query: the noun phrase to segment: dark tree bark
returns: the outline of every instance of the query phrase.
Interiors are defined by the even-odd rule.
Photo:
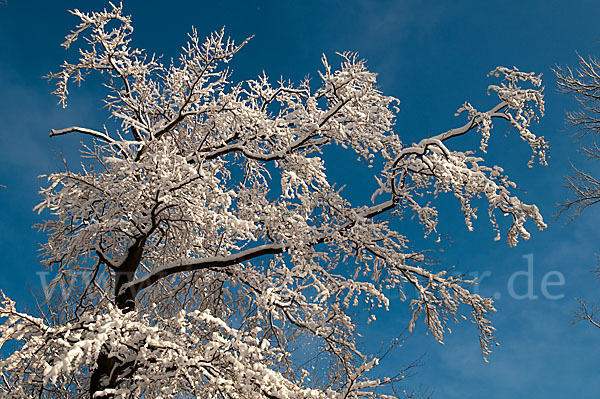
[[[105,343],[96,361],[96,365],[90,377],[90,399],[93,399],[95,393],[103,390],[116,388],[120,382],[130,376],[133,371],[133,366],[132,362],[122,363],[114,356],[110,356],[110,346]],[[146,239],[145,237],[140,237],[135,242],[133,246],[129,248],[128,255],[119,267],[115,270],[115,289],[114,293],[116,305],[124,314],[135,310],[135,303],[136,291],[132,289],[121,290],[124,285],[133,281],[137,269],[140,263],[142,256]],[[110,394],[100,396],[100,398],[107,399],[113,398],[115,396]]]

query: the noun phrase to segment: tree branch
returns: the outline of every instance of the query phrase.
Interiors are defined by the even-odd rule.
[[[456,137],[463,135],[469,131],[477,125],[477,120],[474,118],[464,125],[458,128],[453,129],[432,137],[428,139],[435,139],[443,142],[451,138]],[[493,117],[497,117],[501,116],[502,118],[506,119],[506,115],[502,113],[499,113],[499,111],[508,106],[508,102],[502,101],[494,107],[485,113]]]
[[[56,130],[57,129],[51,129],[50,137],[54,137],[56,136],[63,135],[74,132],[92,136],[100,139],[107,143],[112,144],[117,144],[116,141],[109,136],[105,134],[92,129],[85,128],[76,126],[73,126],[68,128]]]
[[[233,265],[265,255],[273,255],[283,253],[287,247],[282,244],[268,244],[252,248],[227,256],[218,256],[205,258],[200,260],[194,259],[181,260],[158,268],[146,275],[132,282],[123,285],[117,294],[121,295],[126,291],[130,290],[134,296],[143,289],[148,287],[161,279],[173,274],[183,272],[201,270],[211,268],[221,268]]]
[[[119,142],[115,140],[106,134],[100,132],[92,129],[75,126],[57,130],[51,128],[50,137],[54,137],[71,133],[79,133],[97,138],[103,141],[108,144],[116,146],[125,157],[129,158],[128,154]]]
[[[257,258],[261,256],[281,254],[288,249],[288,245],[282,244],[266,244],[256,247],[247,249],[237,253],[226,256],[217,256],[200,259],[188,259],[182,260],[165,265],[155,269],[146,275],[135,280],[122,285],[116,295],[120,296],[127,292],[129,297],[135,298],[139,292],[164,278],[177,273],[191,271],[195,271],[214,268],[222,268],[234,265],[239,263]],[[394,208],[397,204],[395,200],[391,200],[369,207],[359,214],[360,217],[370,219]],[[351,226],[353,222],[349,222],[339,227],[341,232]],[[323,243],[327,237],[322,237],[315,241],[314,246]]]

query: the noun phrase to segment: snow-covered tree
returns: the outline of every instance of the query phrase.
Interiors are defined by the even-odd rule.
[[[37,210],[50,216],[40,227],[49,237],[43,247],[44,263],[58,275],[49,288],[62,284],[78,287],[67,302],[38,317],[19,312],[13,301],[3,295],[0,306],[0,345],[13,340],[18,344],[0,363],[2,397],[187,398],[385,398],[391,391],[385,387],[403,376],[380,377],[373,369],[380,360],[361,346],[355,310],[388,307],[391,294],[407,301],[412,309],[411,329],[422,317],[433,337],[441,343],[450,321],[470,318],[477,328],[483,354],[488,355],[495,336],[488,315],[494,311],[493,301],[470,291],[470,282],[427,264],[423,250],[414,250],[400,223],[414,215],[429,236],[438,237],[436,199],[440,193],[451,193],[458,201],[469,231],[478,213],[474,201],[488,201],[488,216],[499,240],[503,227],[495,220],[498,214],[509,216],[508,246],[530,237],[525,225],[529,218],[539,230],[546,226],[537,208],[511,194],[516,185],[506,177],[501,167],[486,165],[484,157],[494,122],[506,120],[533,151],[531,162],[545,163],[546,141],[529,130],[544,108],[540,76],[500,66],[489,74],[500,81],[487,87],[499,100],[482,112],[466,101],[456,113],[465,119],[464,125],[409,144],[394,131],[397,100],[378,91],[376,77],[354,53],[342,53],[336,70],[323,55],[319,78],[294,85],[284,81],[273,83],[265,76],[233,84],[226,65],[245,43],[236,44],[221,31],[212,34],[203,42],[193,30],[178,60],[168,64],[131,46],[132,24],[119,5],[105,11],[88,13],[72,11],[81,21],[63,43],[67,49],[79,44],[77,61],[64,63],[59,73],[51,74],[61,104],[66,107],[70,84],[80,84],[89,73],[98,73],[108,90],[104,102],[111,117],[110,128],[70,127],[51,131],[51,136],[79,133],[91,139],[82,149],[87,165],[50,174]],[[378,184],[369,204],[352,204],[327,174],[325,158],[335,150],[356,152],[358,166],[371,167]],[[454,137],[481,134],[480,147],[463,151],[450,147]],[[310,348],[309,355],[298,354],[297,347]]]

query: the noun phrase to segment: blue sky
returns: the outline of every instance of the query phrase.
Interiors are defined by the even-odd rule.
[[[551,67],[576,64],[576,53],[600,56],[599,1],[584,1],[351,1],[202,2],[173,0],[153,3],[125,1],[125,11],[134,15],[135,45],[169,57],[175,56],[193,25],[204,35],[225,26],[229,35],[238,40],[255,35],[233,62],[234,80],[254,77],[263,70],[274,79],[280,76],[297,81],[307,74],[315,76],[324,52],[334,65],[336,51],[358,51],[372,71],[378,72],[382,91],[401,100],[396,130],[408,143],[462,124],[453,114],[465,100],[484,109],[494,103],[486,94],[488,72],[500,64],[545,75],[546,115],[533,130],[551,141],[549,167],[526,169],[527,147],[501,126],[490,144],[490,162],[500,164],[520,186],[522,199],[538,204],[550,227],[514,249],[495,241],[483,208],[474,233],[467,232],[456,202],[446,197],[439,229],[450,236],[437,256],[444,266],[455,265],[457,272],[489,274],[480,286],[481,294],[496,295],[498,312],[494,317],[500,344],[486,365],[481,359],[475,328],[468,323],[461,323],[441,346],[420,325],[405,344],[381,365],[390,369],[426,354],[409,385],[434,388],[438,398],[595,398],[599,396],[600,331],[584,324],[571,325],[576,296],[600,301],[600,281],[587,272],[597,264],[599,209],[591,209],[567,227],[565,219],[553,223],[554,206],[568,195],[562,177],[569,172],[569,162],[592,168],[598,165],[586,165],[563,122],[565,111],[577,107],[571,99],[558,93]],[[77,124],[92,127],[102,126],[105,114],[92,86],[75,91],[66,110],[56,107],[56,98],[49,95],[52,88],[41,76],[56,70],[66,54],[59,44],[76,21],[66,9],[101,9],[108,4],[101,1],[45,1],[7,0],[0,3],[0,183],[8,187],[0,191],[0,288],[24,306],[32,303],[28,289],[40,291],[38,245],[45,238],[30,227],[41,220],[31,210],[38,201],[37,189],[45,183],[36,176],[62,168],[59,154],[74,154],[79,141],[74,138],[48,139],[49,130]],[[370,340],[397,334],[407,326],[408,306],[400,303],[371,327]],[[528,255],[532,256],[534,299],[516,299],[509,296],[511,274],[528,269]],[[360,186],[374,182],[368,172],[346,175],[335,159],[327,165],[333,175],[348,183],[348,196],[360,199]],[[565,285],[549,287],[549,293],[561,299],[546,299],[541,290],[542,279],[548,272],[561,272]],[[516,277],[514,291],[519,295],[527,291],[527,276]]]

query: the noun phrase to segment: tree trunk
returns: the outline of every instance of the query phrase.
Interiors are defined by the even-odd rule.
[[[123,379],[130,377],[133,372],[133,363],[122,364],[116,357],[109,355],[110,351],[110,345],[105,343],[96,361],[96,366],[92,372],[90,378],[90,388],[89,386],[90,399],[94,399],[94,393],[107,389],[113,389],[117,387]],[[135,299],[136,293],[132,290],[121,291],[122,287],[133,280],[141,259],[146,239],[144,238],[138,238],[133,246],[129,248],[128,254],[124,261],[118,268],[115,274],[115,288],[114,293],[116,305],[124,314],[135,310]],[[115,396],[111,394],[96,396],[96,399],[109,399]]]

